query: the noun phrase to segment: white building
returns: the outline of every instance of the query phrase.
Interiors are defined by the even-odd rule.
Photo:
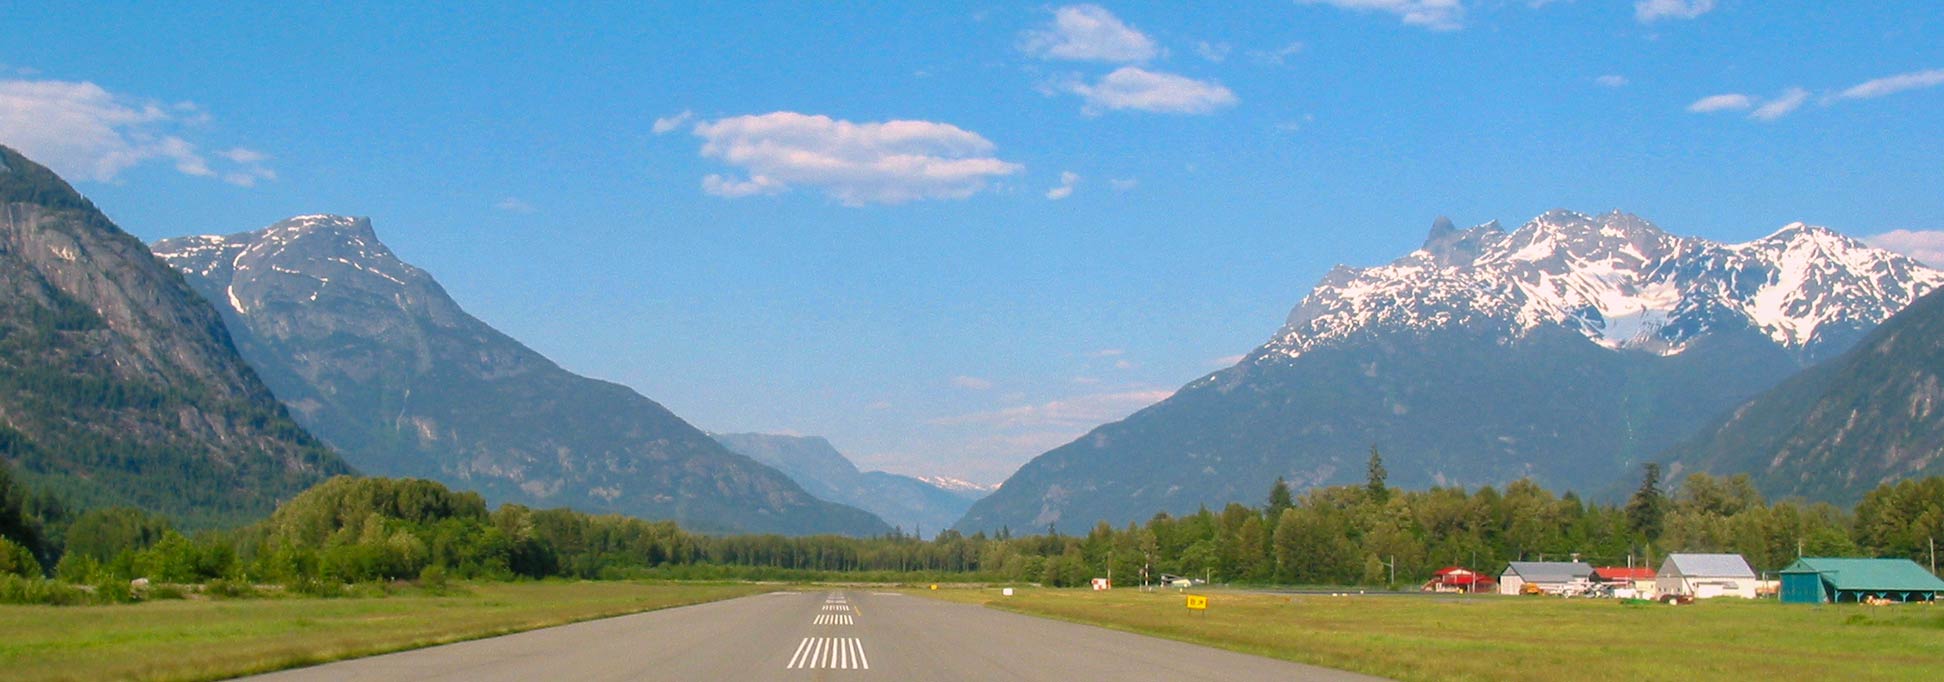
[[[1670,554],[1656,575],[1655,584],[1660,595],[1679,594],[1702,598],[1732,596],[1753,599],[1757,597],[1759,578],[1742,556],[1735,554]]]
[[[1583,562],[1510,562],[1500,576],[1499,593],[1506,595],[1520,595],[1526,584],[1534,584],[1545,594],[1557,594],[1570,584],[1588,582],[1593,574],[1593,566]]]

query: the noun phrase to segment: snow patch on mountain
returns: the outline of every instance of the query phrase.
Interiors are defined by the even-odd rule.
[[[970,493],[989,493],[997,489],[998,485],[981,484],[953,477],[942,476],[913,476],[918,480],[938,488],[948,491]]]
[[[1367,268],[1336,267],[1292,312],[1285,326],[1254,358],[1291,358],[1370,333],[1469,327],[1513,340],[1550,325],[1567,328],[1606,348],[1674,356],[1713,329],[1745,323],[1784,348],[1801,354],[1823,340],[1827,329],[1871,328],[1928,291],[1944,286],[1944,273],[1821,227],[1794,223],[1760,239],[1735,245],[1672,235],[1637,216],[1616,211],[1598,217],[1555,209],[1508,233],[1495,222],[1458,231],[1444,218],[1435,223],[1423,247],[1387,265]]]

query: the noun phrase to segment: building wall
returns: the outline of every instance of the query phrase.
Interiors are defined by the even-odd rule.
[[[1501,576],[1498,593],[1504,595],[1518,595],[1525,581],[1515,573],[1507,573]]]

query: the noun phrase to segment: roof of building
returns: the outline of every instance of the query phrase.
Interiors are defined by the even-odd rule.
[[[1671,575],[1744,578],[1753,579],[1757,577],[1753,570],[1740,554],[1684,554],[1678,553],[1669,555],[1660,570],[1659,575]]]
[[[1594,575],[1604,581],[1643,580],[1653,579],[1656,575],[1655,570],[1649,567],[1595,567]]]
[[[1515,562],[1509,564],[1505,572],[1516,574],[1527,582],[1565,582],[1580,578],[1586,578],[1592,576],[1593,568],[1584,562]]]
[[[1944,581],[1909,559],[1806,558],[1801,558],[1782,573],[1821,573],[1824,580],[1840,590],[1944,591]]]

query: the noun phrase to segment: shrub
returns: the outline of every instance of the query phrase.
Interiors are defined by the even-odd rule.
[[[79,588],[59,582],[38,577],[26,577],[10,574],[0,575],[0,603],[13,604],[70,605],[88,603],[94,600],[87,592]]]
[[[25,578],[39,578],[43,575],[41,566],[30,550],[3,537],[0,537],[0,575],[10,575]]]
[[[258,590],[246,580],[236,580],[217,578],[209,581],[204,587],[204,593],[214,598],[253,598],[259,596]]]

